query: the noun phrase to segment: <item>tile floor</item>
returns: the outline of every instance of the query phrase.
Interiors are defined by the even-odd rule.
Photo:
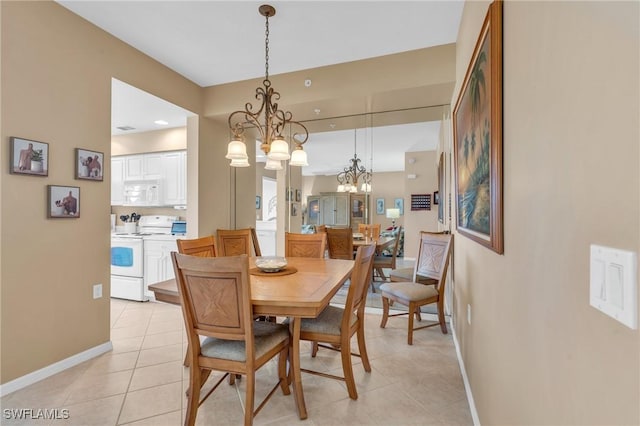
[[[57,420],[18,420],[2,418],[2,425],[181,425],[186,403],[184,392],[188,384],[188,371],[182,364],[186,343],[180,307],[156,302],[142,303],[111,299],[112,351],[1,398],[2,408],[67,409],[70,418]],[[353,359],[359,396],[358,400],[350,400],[342,382],[303,373],[303,385],[309,418],[301,422],[297,417],[293,395],[285,396],[278,390],[256,418],[254,424],[293,425],[473,425],[451,334],[443,335],[436,326],[415,332],[413,347],[406,344],[406,317],[391,318],[385,329],[379,327],[380,315],[371,312],[366,319],[366,340],[373,372],[365,373],[358,357]],[[234,387],[224,383],[199,409],[196,425],[242,425],[243,414],[244,380],[239,380]],[[309,342],[302,342],[302,367],[342,374],[339,353],[321,348],[315,360],[309,356]],[[261,368],[257,376],[256,405],[265,396],[276,377],[275,362]]]

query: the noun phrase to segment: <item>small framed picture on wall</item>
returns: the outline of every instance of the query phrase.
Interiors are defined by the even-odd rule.
[[[72,186],[48,185],[48,209],[47,218],[80,218],[80,187]]]
[[[87,150],[79,148],[76,148],[75,153],[75,179],[80,179],[98,181],[103,181],[104,154],[101,152]]]

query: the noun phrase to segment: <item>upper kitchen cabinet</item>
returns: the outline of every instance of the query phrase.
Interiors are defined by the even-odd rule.
[[[123,157],[112,157],[111,162],[111,205],[124,205],[124,174],[125,166],[124,168],[125,160]]]
[[[167,152],[163,157],[164,183],[164,200],[166,205],[186,205],[187,180],[186,165],[186,151]]]
[[[162,178],[163,170],[163,163],[164,153],[151,153],[139,155],[125,156],[125,181],[138,180],[153,180]]]
[[[118,156],[112,158],[111,205],[169,206],[186,205],[187,191],[186,151],[177,151]],[[150,194],[136,194],[139,196],[132,198],[127,195],[127,188],[134,188],[129,191],[141,192],[147,183],[151,187],[146,191]]]

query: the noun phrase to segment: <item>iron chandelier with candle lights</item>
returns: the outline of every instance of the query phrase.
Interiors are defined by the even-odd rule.
[[[354,157],[348,161],[352,164],[348,167],[345,167],[342,172],[338,173],[337,178],[339,184],[337,188],[337,192],[357,192],[359,182],[362,182],[361,190],[365,192],[371,192],[371,180],[372,176],[371,172],[367,171],[365,167],[360,164],[361,160],[357,157],[356,146],[356,131],[354,128]]]
[[[248,167],[249,163],[243,136],[247,127],[254,127],[258,129],[261,147],[267,156],[266,169],[282,170],[281,160],[290,160],[289,164],[295,166],[308,166],[307,155],[302,146],[308,139],[308,131],[302,123],[294,120],[290,111],[280,110],[277,102],[280,98],[280,94],[274,90],[269,79],[269,18],[275,15],[275,8],[269,5],[261,5],[258,12],[265,17],[265,77],[262,87],[257,87],[255,98],[262,102],[257,112],[249,101],[245,104],[245,108],[231,113],[228,120],[229,127],[234,136],[228,146],[226,158],[231,160],[231,167]],[[296,144],[293,152],[289,155],[289,146],[283,135],[286,129],[290,132],[290,140]]]

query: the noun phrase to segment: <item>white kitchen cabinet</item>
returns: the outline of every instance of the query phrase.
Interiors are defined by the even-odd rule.
[[[153,297],[153,293],[148,290],[149,285],[170,279],[175,277],[171,256],[172,251],[178,251],[175,238],[164,238],[160,239],[149,239],[145,238],[144,243],[144,283],[145,295],[148,297]]]
[[[150,153],[146,154],[123,156],[125,160],[125,180],[129,181],[161,179],[163,172],[163,153]]]
[[[163,170],[164,204],[169,205],[186,205],[187,201],[186,155],[186,151],[177,151],[165,153],[163,157]]]
[[[125,160],[121,157],[112,157],[111,162],[111,205],[122,205],[124,202],[124,166]]]
[[[111,205],[124,205],[126,200],[124,195],[126,183],[132,184],[139,184],[143,181],[158,183],[160,190],[158,199],[161,206],[187,205],[187,169],[186,150],[176,151],[139,154],[112,157]]]

